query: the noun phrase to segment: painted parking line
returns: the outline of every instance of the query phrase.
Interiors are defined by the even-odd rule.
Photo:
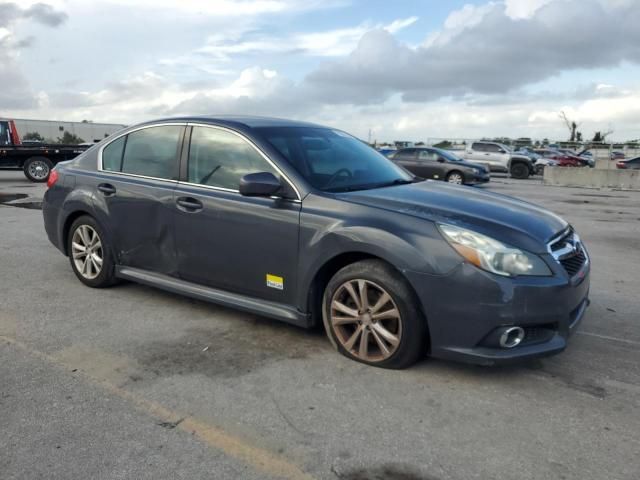
[[[265,449],[252,445],[245,440],[230,433],[221,428],[199,420],[193,416],[183,415],[117,386],[107,381],[93,377],[85,372],[78,369],[78,373],[91,383],[131,403],[138,409],[155,418],[161,423],[171,424],[178,429],[195,436],[205,444],[249,465],[259,472],[275,477],[292,480],[314,480],[312,476],[305,472],[299,467],[282,456]],[[67,366],[48,354],[33,349],[27,345],[11,337],[0,335],[0,340],[61,369],[68,371]]]
[[[575,334],[582,335],[607,340],[619,342],[627,344],[636,346],[640,346],[640,342],[621,338],[604,335],[588,332],[583,331],[579,331]]]

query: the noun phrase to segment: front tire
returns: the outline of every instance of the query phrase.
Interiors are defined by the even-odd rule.
[[[110,248],[106,241],[103,230],[93,217],[83,215],[74,221],[69,231],[67,249],[71,266],[75,274],[82,283],[93,288],[100,288],[109,286],[115,283],[115,265]]]
[[[464,177],[462,173],[457,171],[453,171],[447,174],[446,181],[449,183],[460,185],[464,184]]]
[[[427,328],[426,321],[420,311],[415,295],[406,281],[396,270],[379,260],[365,260],[347,266],[338,271],[327,284],[323,299],[323,320],[327,334],[332,343],[342,355],[362,363],[383,368],[400,369],[408,367],[424,356],[427,344]]]
[[[510,173],[511,177],[517,179],[527,179],[529,176],[529,169],[527,165],[523,163],[516,163],[511,166]]]
[[[46,157],[31,157],[24,162],[23,171],[27,179],[33,182],[41,183],[47,181],[54,164]]]

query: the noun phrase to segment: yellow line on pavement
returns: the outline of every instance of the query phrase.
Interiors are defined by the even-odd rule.
[[[272,476],[294,480],[313,480],[313,477],[305,472],[299,467],[281,456],[265,449],[251,445],[241,438],[233,435],[218,427],[208,424],[188,415],[182,415],[104,380],[90,376],[85,372],[81,372],[84,377],[92,383],[133,404],[139,409],[165,423],[176,424],[175,428],[194,435],[208,445],[251,466],[258,471]],[[16,339],[0,335],[1,340],[57,367],[66,369],[65,365],[50,355],[33,349]]]

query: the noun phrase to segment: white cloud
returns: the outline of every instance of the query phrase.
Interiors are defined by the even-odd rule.
[[[505,12],[511,19],[522,19],[531,17],[539,9],[545,5],[550,3],[554,0],[505,0],[506,7]]]
[[[357,45],[362,36],[369,31],[377,29],[382,29],[392,33],[396,33],[412,25],[417,21],[418,17],[413,17],[398,19],[388,24],[373,24],[367,21],[356,26],[317,32],[294,33],[282,36],[258,34],[252,34],[251,29],[239,30],[230,34],[218,34],[210,35],[205,46],[197,50],[197,52],[221,60],[230,60],[234,55],[254,53],[303,53],[307,55],[326,57],[336,57],[348,55]]]

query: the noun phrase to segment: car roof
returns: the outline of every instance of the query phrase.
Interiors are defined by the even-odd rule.
[[[158,119],[144,123],[162,123],[174,121],[185,122],[204,123],[232,127],[243,126],[248,128],[271,127],[301,127],[330,128],[325,126],[307,122],[270,117],[243,115],[203,115],[199,116],[184,116]]]

